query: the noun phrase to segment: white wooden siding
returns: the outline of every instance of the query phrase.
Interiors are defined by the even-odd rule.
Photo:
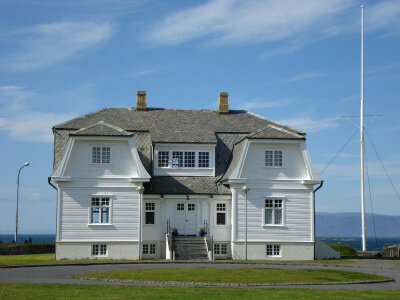
[[[138,237],[139,203],[139,196],[135,188],[121,188],[117,189],[109,188],[104,188],[99,191],[99,188],[71,189],[60,189],[61,197],[61,204],[60,237],[60,241],[137,241]],[[91,195],[98,194],[101,192],[111,196],[111,225],[88,225],[90,221],[90,217]]]
[[[306,169],[305,164],[299,144],[274,144],[250,143],[244,163],[241,178],[252,179],[267,179],[271,180],[278,179],[310,179]],[[265,167],[265,150],[283,150],[283,167]]]
[[[262,188],[262,185],[249,182],[246,184],[251,187],[248,197],[248,205],[247,209],[248,213],[248,241],[263,241],[278,242],[282,241],[289,242],[307,242],[312,241],[312,209],[311,205],[312,197],[312,190],[306,189],[267,190]],[[281,226],[269,226],[263,224],[263,216],[266,197],[282,197],[285,201],[284,208],[285,224]],[[244,240],[245,224],[245,197],[243,192],[239,189],[238,200],[238,221],[236,225],[237,235],[237,240]]]
[[[71,153],[65,173],[65,176],[84,178],[136,177],[137,175],[137,170],[134,165],[129,146],[127,141],[102,141],[94,140],[90,141],[76,140]],[[111,164],[91,164],[92,154],[92,146],[104,146],[111,147]]]

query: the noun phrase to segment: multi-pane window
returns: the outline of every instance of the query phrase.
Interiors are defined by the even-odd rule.
[[[224,203],[217,203],[216,206],[216,224],[219,225],[226,225],[226,204]]]
[[[265,151],[265,166],[272,167],[282,167],[283,165],[283,152],[280,150],[269,150]]]
[[[153,202],[149,202],[145,203],[145,224],[155,224],[155,203]]]
[[[158,166],[161,167],[169,167],[169,152],[167,151],[159,151],[158,154]]]
[[[281,249],[280,245],[266,245],[266,255],[269,256],[280,256],[280,253]]]
[[[199,168],[208,168],[209,166],[209,152],[199,152],[198,164]]]
[[[173,151],[172,158],[172,167],[176,168],[180,168],[183,167],[184,160],[183,159],[184,156],[182,151]]]
[[[143,244],[143,254],[156,254],[156,244]]]
[[[91,202],[91,218],[90,223],[109,223],[110,221],[110,199],[107,197],[92,197]]]
[[[182,211],[186,208],[184,208],[184,203],[177,203],[177,209],[178,211]]]
[[[227,253],[227,244],[214,244],[214,254],[217,255],[226,255]]]
[[[193,203],[189,203],[188,206],[188,211],[195,211],[195,204]]]
[[[103,244],[93,244],[92,247],[92,256],[106,256],[107,254],[107,245]]]
[[[102,163],[103,164],[109,164],[111,161],[111,148],[109,147],[103,147],[95,146],[97,147],[92,147],[92,163],[98,164]]]
[[[187,151],[186,153],[185,151],[184,163],[184,167],[189,168],[194,168],[195,166],[195,152],[191,151]]]
[[[282,225],[283,223],[283,200],[281,199],[274,199],[270,198],[265,200],[264,217],[264,221],[265,225]]]
[[[210,151],[171,151],[166,150],[162,151],[158,151],[157,158],[157,167],[174,168],[210,168],[211,160],[211,156]]]

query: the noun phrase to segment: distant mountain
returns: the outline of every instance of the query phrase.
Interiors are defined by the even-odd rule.
[[[316,234],[317,237],[361,237],[361,213],[322,213],[316,212],[315,220]],[[379,215],[375,214],[373,219],[372,214],[366,214],[366,237],[375,237],[374,224],[375,224],[376,237],[396,237],[400,238],[400,216]]]

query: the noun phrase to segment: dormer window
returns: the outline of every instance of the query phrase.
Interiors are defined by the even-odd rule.
[[[92,158],[91,162],[94,164],[109,164],[111,161],[111,147],[105,147],[95,146],[93,147],[92,148]]]
[[[282,167],[283,165],[283,151],[281,150],[266,150],[265,153],[265,166],[268,167]]]
[[[154,168],[154,172],[156,176],[214,176],[214,169],[215,145],[193,144],[184,145],[182,144],[177,144],[171,145],[169,144],[155,145]]]

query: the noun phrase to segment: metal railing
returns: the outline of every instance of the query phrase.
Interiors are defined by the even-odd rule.
[[[175,256],[174,245],[173,241],[171,228],[170,224],[170,220],[168,218],[167,222],[167,226],[166,241],[166,258],[171,260],[175,260]]]
[[[214,260],[213,242],[213,237],[211,234],[209,225],[207,220],[204,220],[203,222],[205,230],[206,230],[205,238],[208,254],[209,252],[209,258],[210,260]]]

